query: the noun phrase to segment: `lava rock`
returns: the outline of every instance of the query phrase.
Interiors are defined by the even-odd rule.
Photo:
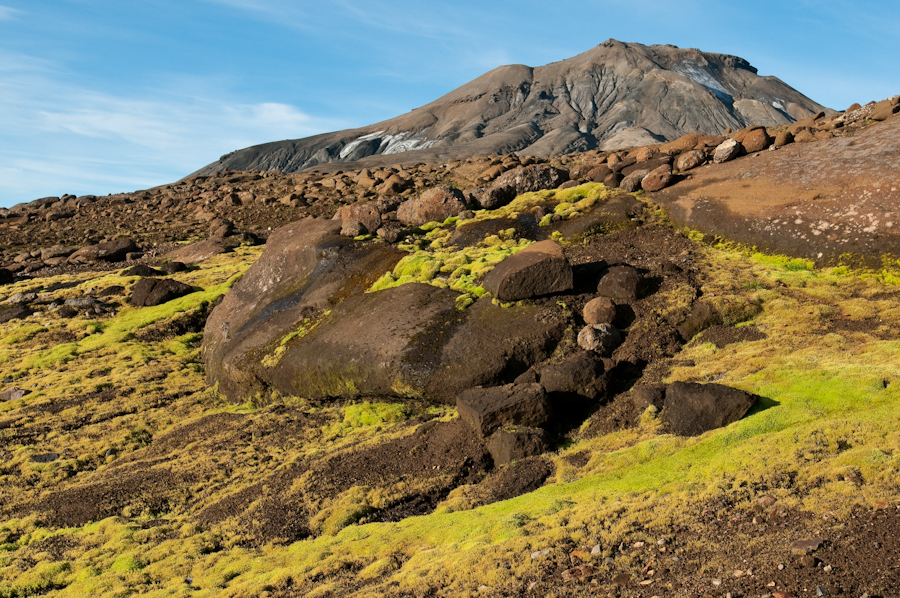
[[[137,282],[134,286],[130,303],[136,306],[153,306],[162,304],[193,292],[193,287],[182,282],[171,279],[143,278]]]
[[[647,176],[642,179],[641,186],[646,192],[654,192],[659,191],[671,184],[674,180],[671,166],[667,164],[658,167],[650,172]]]
[[[682,436],[697,436],[707,431],[725,426],[742,418],[756,402],[759,397],[741,390],[714,383],[706,384],[675,382],[666,387],[664,405],[660,415],[661,419],[672,433]]]
[[[529,246],[504,260],[485,276],[482,286],[496,298],[502,301],[513,301],[570,290],[573,286],[573,270],[560,245],[553,240],[546,240]]]
[[[623,178],[619,186],[625,191],[630,193],[635,192],[641,189],[641,181],[652,172],[648,169],[642,168],[633,171]]]
[[[583,309],[583,318],[586,324],[592,325],[597,324],[611,324],[614,320],[616,316],[616,307],[614,302],[608,297],[598,297],[588,302]]]
[[[136,276],[143,277],[150,277],[164,274],[163,272],[144,264],[138,264],[122,271],[120,275],[124,277]]]
[[[614,266],[600,279],[597,289],[598,294],[615,300],[629,302],[639,298],[644,289],[645,283],[644,277],[637,269],[630,266]]]
[[[540,383],[551,397],[555,394],[577,395],[592,400],[602,396],[606,390],[607,382],[604,372],[604,364],[599,355],[594,351],[586,350],[572,355],[558,363],[546,365],[538,371]]]
[[[550,419],[550,408],[544,388],[539,384],[518,385],[514,383],[491,388],[477,387],[465,391],[457,397],[457,408],[461,419],[484,439],[503,426],[513,426],[540,427]]]
[[[610,324],[586,325],[578,334],[577,341],[579,346],[587,351],[592,351],[597,353],[601,356],[609,356],[621,344],[622,340],[621,334],[617,328]]]
[[[110,241],[104,242],[79,249],[73,253],[68,258],[68,262],[72,264],[79,264],[92,263],[100,261],[113,262],[123,261],[128,253],[139,251],[137,244],[131,238],[121,238]]]
[[[398,207],[397,214],[398,220],[404,224],[417,226],[434,221],[442,222],[448,218],[457,215],[466,209],[464,197],[461,191],[453,187],[447,186],[440,186],[427,190],[417,197],[404,202]]]
[[[495,431],[487,440],[486,444],[496,466],[505,465],[529,457],[539,455],[547,450],[547,444],[544,430],[539,428],[515,426],[516,427],[503,427]]]

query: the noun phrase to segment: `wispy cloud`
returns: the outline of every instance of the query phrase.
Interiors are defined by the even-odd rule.
[[[67,80],[64,73],[47,62],[0,53],[0,114],[4,114],[4,126],[0,131],[0,206],[63,192],[100,194],[165,183],[177,179],[235,149],[279,139],[298,138],[346,127],[343,122],[313,117],[294,106],[276,102],[249,103],[232,100],[225,89],[193,87],[188,95],[182,88],[141,89],[128,96],[88,89]],[[18,68],[27,62],[31,69]]]
[[[17,9],[3,5],[0,5],[0,21],[11,20],[15,18],[21,11]]]

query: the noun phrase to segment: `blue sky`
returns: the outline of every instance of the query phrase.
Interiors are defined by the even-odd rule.
[[[764,75],[775,75],[820,103],[838,109],[900,93],[900,63],[897,59],[900,5],[896,0],[737,2],[716,0],[646,1],[496,1],[325,0],[304,2],[281,0],[0,0],[0,207],[61,193],[100,194],[141,189],[177,180],[230,151],[259,143],[366,125],[407,112],[501,64],[520,63],[537,66],[579,54],[609,38],[646,44],[663,43],[743,56]]]

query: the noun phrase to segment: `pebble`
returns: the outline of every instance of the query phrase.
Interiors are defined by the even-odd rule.
[[[541,550],[532,552],[531,555],[531,559],[534,560],[545,556],[549,554],[550,550],[548,549],[544,549],[546,550]]]
[[[598,556],[601,554],[602,550],[600,544],[596,544],[591,550],[590,554],[593,556]]]
[[[827,594],[827,592],[822,588],[818,586],[816,588],[816,595],[820,597],[828,595]]]
[[[833,569],[834,568],[830,565],[826,565],[823,569],[824,572],[831,572]]]

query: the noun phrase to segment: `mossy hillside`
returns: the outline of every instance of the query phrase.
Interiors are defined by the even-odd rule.
[[[656,541],[674,523],[691,526],[692,509],[722,498],[748,509],[762,492],[775,496],[783,508],[801,508],[823,516],[839,516],[858,504],[870,509],[876,502],[900,499],[896,480],[900,450],[897,406],[900,369],[896,289],[880,273],[800,267],[789,260],[710,248],[698,251],[697,265],[704,274],[703,295],[734,322],[759,327],[768,338],[722,347],[696,340],[674,359],[669,380],[717,381],[761,394],[765,400],[742,421],[693,439],[660,435],[656,414],[647,412],[640,427],[590,439],[579,438],[553,458],[557,466],[556,482],[516,499],[469,510],[462,487],[432,514],[389,524],[352,525],[379,497],[371,488],[353,487],[322,510],[322,537],[285,546],[242,547],[229,540],[228,532],[197,528],[185,514],[171,513],[166,524],[141,530],[146,517],[114,518],[72,529],[48,530],[35,521],[9,520],[4,523],[6,555],[0,556],[5,592],[25,594],[55,588],[50,595],[116,595],[253,596],[288,588],[305,595],[397,595],[441,590],[460,596],[485,595],[480,586],[513,591],[543,577],[542,563],[528,558],[533,550],[551,549],[549,557],[568,567],[561,545],[601,545],[601,556],[591,561],[602,573],[632,558],[616,549],[621,542]],[[405,407],[360,403],[329,414],[329,418],[301,451],[282,452],[283,462],[330,449],[326,440],[352,443],[357,438],[376,443],[380,433],[396,433],[406,420]],[[62,560],[47,559],[23,570],[15,559],[40,551],[40,541],[56,534],[76,539],[80,549]],[[137,374],[154,370],[134,348],[127,359],[104,365],[127,384],[140,384]],[[179,374],[198,389],[190,408],[176,407],[194,418],[223,409],[200,390],[201,373],[189,370]],[[65,365],[100,369],[100,359],[86,353]],[[592,455],[583,467],[574,467],[564,457],[586,450]],[[151,429],[175,429],[179,422],[162,423],[144,415]],[[115,424],[125,439],[135,428]],[[848,480],[854,475],[866,481],[862,487]],[[36,332],[25,344],[39,341],[44,332]],[[34,448],[20,447],[18,453],[29,455]],[[853,324],[836,329],[834,321]],[[3,405],[8,414],[17,406]]]

